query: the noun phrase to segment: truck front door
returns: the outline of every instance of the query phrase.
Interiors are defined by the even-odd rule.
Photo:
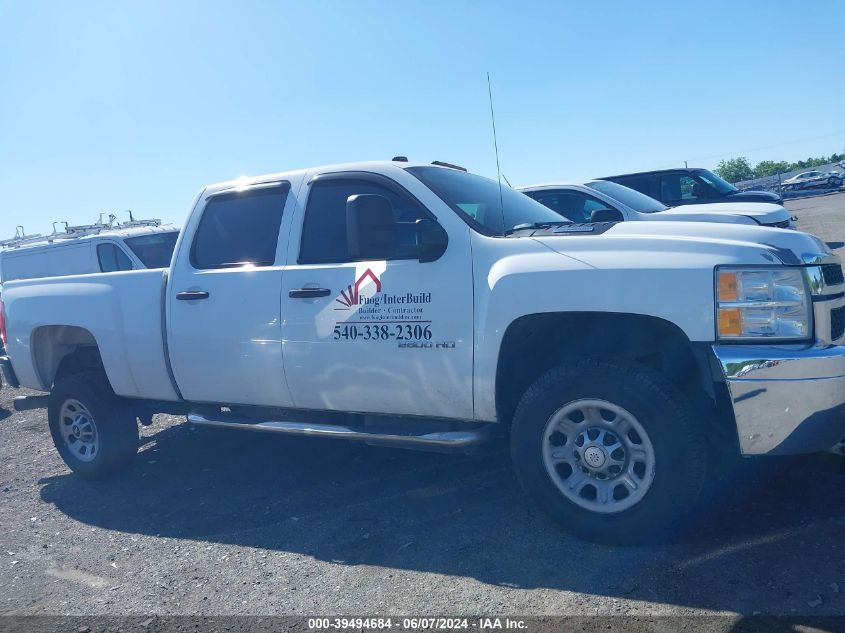
[[[450,232],[450,244],[437,261],[422,263],[417,258],[415,231],[400,231],[394,255],[378,261],[354,261],[347,249],[346,202],[355,194],[376,194],[389,199],[396,220],[409,223],[434,215],[408,189],[388,177],[359,172],[319,175],[303,187],[307,199],[303,221],[294,220],[287,265],[282,279],[282,310],[285,372],[295,404],[299,408],[460,418],[470,419],[473,413],[472,388],[473,304],[471,254],[468,227]],[[408,188],[423,188],[412,176],[406,174]]]
[[[200,201],[201,214],[194,213],[181,239],[191,239],[191,244],[180,244],[167,287],[167,326],[169,354],[175,380],[185,400],[200,402],[277,406],[290,406],[291,400],[284,376],[279,307],[283,268],[277,264],[280,228],[295,200],[289,193],[290,185],[284,181],[213,194]]]

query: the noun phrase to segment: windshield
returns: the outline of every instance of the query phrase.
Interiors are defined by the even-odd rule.
[[[739,190],[731,184],[709,170],[698,170],[694,173],[697,176],[707,184],[717,191],[722,194],[728,194],[738,192]]]
[[[618,201],[636,211],[646,213],[652,213],[666,210],[668,208],[659,201],[637,191],[614,182],[598,180],[586,183],[587,187],[602,193]]]
[[[171,259],[179,233],[175,231],[150,234],[126,239],[126,243],[147,269],[164,268],[169,267]]]
[[[546,223],[559,224],[565,221],[560,215],[524,194],[490,179],[449,168],[435,167],[411,167],[407,170],[419,179],[456,212],[482,232],[501,236],[518,225],[529,225]]]

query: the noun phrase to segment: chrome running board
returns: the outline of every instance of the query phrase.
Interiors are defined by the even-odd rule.
[[[464,430],[416,433],[405,431],[372,431],[339,425],[284,421],[260,421],[225,413],[213,415],[195,412],[190,412],[187,417],[193,425],[222,428],[232,428],[290,435],[318,437],[359,441],[374,445],[430,450],[457,450],[468,449],[490,441],[494,437],[492,424]]]

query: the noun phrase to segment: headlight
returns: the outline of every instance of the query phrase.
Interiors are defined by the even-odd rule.
[[[763,339],[806,340],[812,335],[811,306],[803,269],[782,267],[769,269],[757,268],[718,268],[716,272],[717,320],[717,337],[722,340]]]

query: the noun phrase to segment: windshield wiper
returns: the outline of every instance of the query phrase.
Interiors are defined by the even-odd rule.
[[[572,224],[572,222],[568,220],[562,220],[560,221],[551,221],[530,223],[518,224],[504,232],[505,235],[510,235],[518,231],[527,230],[536,230],[545,229],[557,226]]]

